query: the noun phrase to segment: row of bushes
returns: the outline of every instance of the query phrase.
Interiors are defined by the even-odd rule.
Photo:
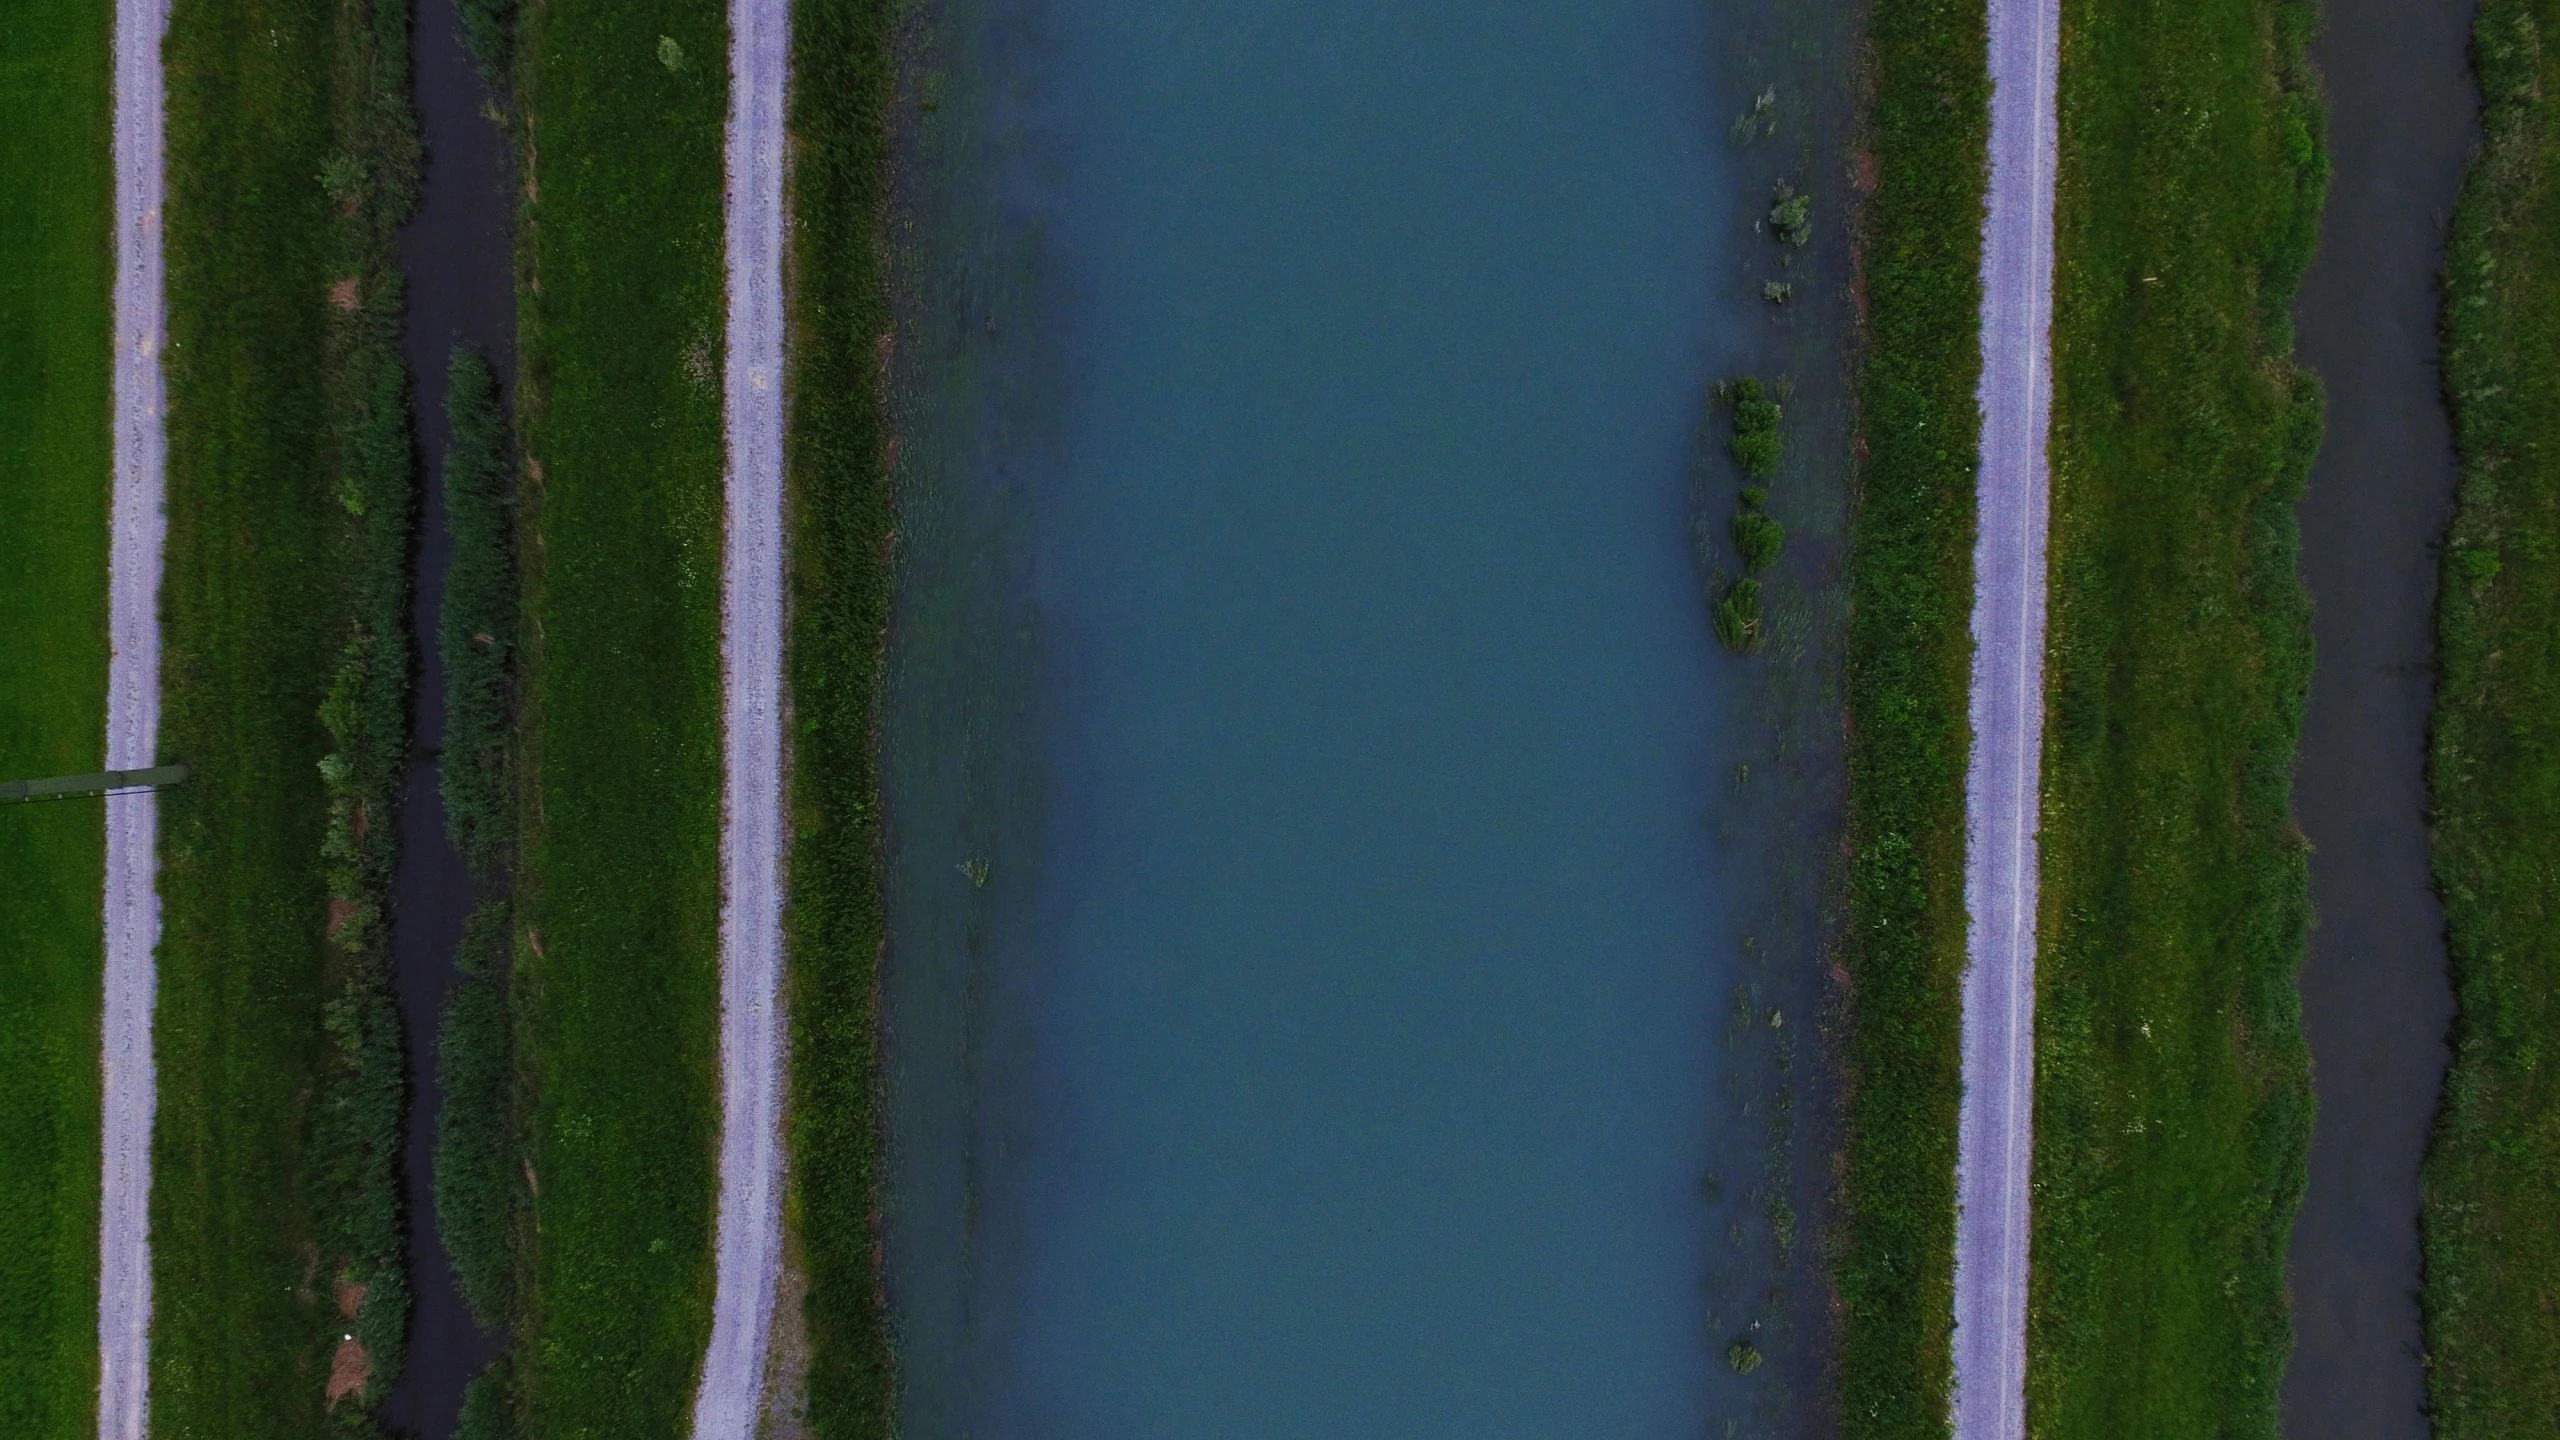
[[[449,360],[446,408],[450,436],[442,470],[444,505],[452,547],[439,622],[439,644],[445,671],[445,737],[439,779],[448,835],[476,872],[492,876],[510,860],[515,831],[511,763],[513,724],[512,671],[518,605],[511,467],[505,419],[500,407],[496,381],[485,359],[457,344]]]
[[[328,343],[329,400],[348,607],[338,669],[320,710],[332,747],[321,766],[330,804],[323,848],[336,976],[324,1011],[325,1055],[310,1128],[308,1170],[324,1274],[365,1364],[365,1384],[328,1407],[333,1432],[353,1436],[378,1433],[371,1412],[402,1373],[410,1301],[399,1163],[407,1090],[401,1024],[392,989],[387,917],[413,672],[409,625],[416,486],[408,378],[398,348],[403,300],[395,237],[416,200],[421,150],[408,96],[410,13],[406,0],[342,0],[337,12],[332,126],[338,148],[318,178],[334,204],[338,282]]]
[[[2548,360],[2560,335],[2560,185],[2560,124],[2555,122],[2542,29],[2560,19],[2550,0],[2481,0],[2471,49],[2483,103],[2483,136],[2454,215],[2444,274],[2443,378],[2461,470],[2437,602],[2438,686],[2430,755],[2435,883],[2443,901],[2458,1006],[2453,1059],[2422,1179],[2428,1396],[2436,1434],[2447,1440],[2486,1440],[2549,1434],[2560,1412],[2560,1315],[2551,1303],[2560,1250],[2550,1199],[2560,1188],[2560,1085],[2540,1059],[2560,1014],[2560,906],[2551,880],[2560,870],[2560,624],[2560,381]]]
[[[1747,479],[1726,528],[1745,573],[1724,587],[1710,615],[1718,640],[1737,654],[1757,651],[1765,641],[1759,574],[1775,563],[1783,547],[1784,527],[1766,511],[1767,482],[1775,478],[1782,451],[1780,402],[1768,395],[1758,378],[1745,376],[1716,387],[1715,398],[1731,407],[1731,431],[1727,450]],[[1698,538],[1701,565],[1720,576],[1710,531],[1701,521]]]

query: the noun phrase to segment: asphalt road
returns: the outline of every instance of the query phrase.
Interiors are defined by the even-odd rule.
[[[2051,308],[2058,0],[1990,0],[1991,172],[1983,258],[1981,437],[1970,716],[1973,738],[1967,777],[1966,898],[1969,916],[1962,1038],[1963,1096],[1959,1124],[1953,1416],[1956,1440],[2018,1440],[2023,1437],[2029,1186],[2032,1160],[2033,1022],[2039,773],[2043,712]]]
[[[158,598],[164,540],[165,389],[159,363],[166,336],[161,229],[164,196],[162,39],[167,25],[167,0],[116,0],[113,153],[116,171],[109,677],[106,766],[133,770],[156,764],[159,694]],[[160,916],[156,885],[156,795],[148,790],[106,799],[105,805],[104,953],[99,1435],[105,1440],[140,1440],[146,1430],[151,1277],[148,1230],[151,1144],[157,1094],[151,1034]]]
[[[782,1159],[780,1128],[785,1029],[780,1003],[783,816],[782,710],[783,592],[782,343],[783,106],[789,45],[789,0],[730,0],[732,105],[726,143],[727,320],[724,413],[728,461],[723,585],[724,775],[721,1056],[723,1101],[713,1330],[696,1399],[694,1433],[698,1440],[752,1440],[756,1430],[780,1263]]]

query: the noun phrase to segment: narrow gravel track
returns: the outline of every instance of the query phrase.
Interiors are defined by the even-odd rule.
[[[730,0],[732,102],[726,141],[727,320],[724,421],[728,456],[723,594],[724,778],[721,1053],[723,1094],[714,1321],[695,1407],[696,1440],[750,1440],[756,1429],[780,1263],[782,1159],[780,1128],[785,1031],[781,1006],[783,760],[781,670],[783,639],[782,329],[783,119],[789,32],[788,0]]]
[[[161,222],[164,193],[162,40],[167,26],[169,0],[116,0],[113,147],[116,178],[109,676],[105,765],[112,770],[155,765],[160,694],[158,599],[164,542],[165,389],[159,362],[166,335]],[[103,1440],[143,1440],[148,1416],[148,1338],[152,1299],[148,1228],[151,1149],[156,1100],[152,1031],[160,916],[156,885],[156,796],[147,790],[105,799],[104,960],[99,1433]]]
[[[1964,984],[1952,1412],[1956,1440],[2022,1440],[2032,1144],[2034,971],[2046,590],[2046,549],[2058,0],[1989,0],[1989,67],[1993,85],[1990,182],[1982,268],[1982,433],[1970,713],[1973,738],[1967,780],[1968,967]]]

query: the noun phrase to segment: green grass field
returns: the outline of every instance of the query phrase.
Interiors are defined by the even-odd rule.
[[[1868,333],[1858,381],[1861,463],[1853,505],[1848,660],[1850,862],[1846,954],[1851,994],[1845,1060],[1847,1154],[1836,1265],[1842,1312],[1839,1402],[1843,1434],[1859,1439],[1943,1436],[1948,1422],[1963,921],[1963,797],[1977,442],[1979,259],[1988,121],[1985,14],[1977,0],[1878,0],[1869,15],[1869,104],[1860,164],[1874,179],[1860,222],[1860,263]]]
[[[165,231],[171,322],[163,754],[191,765],[194,779],[162,802],[164,926],[157,1025],[160,1097],[151,1220],[155,1278],[152,1377],[154,1427],[169,1435],[296,1436],[320,1431],[329,1306],[301,1176],[302,1120],[321,1057],[326,892],[318,859],[327,812],[317,763],[329,746],[317,711],[335,659],[342,606],[329,567],[340,528],[325,443],[330,211],[318,177],[330,151],[331,6],[323,0],[194,0],[176,8],[167,45],[169,201]]]
[[[109,8],[79,0],[31,0],[0,15],[0,208],[0,516],[7,516],[14,560],[0,569],[0,779],[87,772],[102,764],[105,689],[112,271],[111,40]],[[95,1432],[103,811],[89,801],[0,807],[0,1157],[0,1391],[0,1432],[40,1440],[65,1440]]]
[[[2062,32],[2047,730],[2044,787],[2029,1422],[2044,1437],[2275,1435],[2278,1382],[2292,1336],[2282,1273],[2313,1105],[2293,983],[2307,924],[2305,852],[2289,814],[2291,768],[2310,663],[2307,602],[2296,578],[2293,512],[2320,430],[2318,391],[2292,364],[2289,305],[2312,244],[2325,175],[2317,99],[2300,55],[2314,16],[2309,0],[2098,0],[2065,6]]]
[[[521,502],[527,595],[522,634],[526,799],[517,908],[524,933],[514,980],[530,1094],[534,1253],[517,1343],[519,1395],[534,1436],[681,1436],[708,1331],[715,1180],[721,518],[722,135],[726,102],[726,13],[717,1],[554,0],[524,11],[516,71],[522,150],[519,408],[527,464]]]
[[[2425,1309],[2432,1413],[2440,1440],[2502,1440],[2560,1433],[2560,1098],[2539,1053],[2560,1019],[2560,670],[2560,248],[2560,123],[2548,94],[2556,73],[2538,33],[2560,22],[2551,0],[2483,0],[2472,47],[2485,99],[2485,140],[2457,208],[2447,263],[2444,371],[2462,468],[2455,516],[2447,539],[2438,614],[2439,684],[2431,763],[2436,877],[2445,908],[2459,1003],[2455,1054],[2424,1179]]]
[[[415,152],[405,104],[407,8],[395,0],[199,0],[176,9],[168,42],[169,536],[163,594],[163,756],[190,764],[195,777],[163,801],[158,1047],[160,1094],[152,1207],[155,1289],[151,1390],[155,1428],[173,1435],[365,1435],[371,1406],[400,1368],[407,1305],[395,1184],[402,1077],[378,923],[394,835],[388,787],[405,742],[407,541],[414,497],[404,379],[389,340],[401,306],[389,240],[413,193]],[[331,1358],[348,1330],[366,1347],[369,1383],[329,1412]]]
[[[877,1189],[883,1178],[875,981],[883,931],[874,723],[889,598],[887,567],[892,500],[886,469],[888,430],[877,342],[889,329],[884,253],[891,87],[891,0],[803,0],[795,7],[793,132],[801,143],[793,175],[790,483],[793,557],[790,680],[795,725],[790,1002],[794,1025],[793,1224],[809,1272],[810,1422],[824,1440],[883,1440],[895,1433],[889,1331],[878,1254]]]

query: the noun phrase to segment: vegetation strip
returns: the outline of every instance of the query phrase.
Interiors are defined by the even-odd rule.
[[[631,0],[552,0],[518,11],[512,76],[518,149],[520,545],[526,583],[519,657],[521,815],[512,996],[523,1085],[529,1240],[508,1377],[519,1416],[532,1433],[672,1437],[684,1432],[710,1328],[718,1093],[721,738],[720,727],[722,127],[727,105],[725,7],[640,5]]]
[[[1990,0],[1988,62],[1993,88],[1982,276],[1981,466],[1978,479],[1966,807],[1967,962],[1962,1000],[1962,1097],[1958,1118],[1952,1427],[1965,1440],[2016,1440],[2023,1435],[2032,1113],[2037,853],[2035,827],[2043,730],[2052,241],[2058,0]]]
[[[161,221],[165,200],[163,42],[168,26],[168,0],[119,0],[116,6],[114,142],[116,169],[113,486],[109,557],[109,645],[105,761],[108,770],[146,769],[160,760],[160,591],[166,539],[166,388],[160,361],[169,334]],[[157,1083],[152,1031],[161,922],[157,872],[159,799],[148,791],[107,802],[105,843],[102,1151],[99,1287],[99,1433],[110,1440],[140,1440],[149,1424],[149,1337],[152,1323],[151,1190]]]
[[[115,88],[115,11],[92,0],[23,0],[0,25],[0,320],[0,513],[10,525],[11,561],[0,569],[0,774],[13,781],[100,769],[106,731],[116,175],[111,133]],[[89,801],[0,805],[0,1184],[0,1435],[40,1440],[86,1440],[98,1434],[100,1263],[103,804]]]
[[[1979,0],[1875,0],[1868,29],[1869,102],[1856,170],[1864,198],[1857,251],[1866,330],[1857,376],[1860,457],[1851,534],[1847,701],[1850,730],[1844,1070],[1845,1165],[1835,1266],[1841,1306],[1840,1425],[1852,1440],[1946,1435],[1951,1364],[1955,1141],[1960,1091],[1960,980],[1964,965],[1963,806],[1978,403],[1981,241],[1989,101],[1986,14]]]
[[[2307,905],[2305,851],[2290,818],[2290,775],[2311,657],[2293,514],[2320,431],[2318,388],[2293,364],[2290,304],[2313,244],[2325,175],[2316,84],[2302,55],[2316,16],[2311,0],[2100,0],[2063,9],[2056,233],[2052,515],[2036,1051],[2035,1192],[2027,1421],[2040,1437],[2277,1433],[2277,1385],[2291,1340],[2283,1270],[2312,1108],[2293,977],[2303,952]]]
[[[780,1012],[783,900],[782,687],[784,541],[782,340],[783,104],[789,41],[788,0],[730,0],[731,97],[725,155],[727,322],[724,413],[727,451],[722,614],[724,773],[720,1039],[722,1111],[713,1328],[695,1404],[694,1436],[750,1439],[758,1418],[782,1247],[782,1066],[786,1029]]]
[[[2560,1183],[2560,1083],[2539,1057],[2560,1016],[2560,926],[2553,881],[2560,865],[2560,607],[2560,209],[2560,132],[2542,29],[2560,21],[2552,0],[2482,0],[2471,51],[2483,98],[2483,141],[2454,214],[2444,281],[2443,377],[2461,466],[2456,508],[2444,545],[2437,618],[2439,681],[2430,755],[2434,872],[2445,910],[2459,1008],[2453,1055],[2422,1187],[2428,1399],[2440,1440],[2484,1440],[2549,1435],[2560,1426],[2560,1231],[2551,1222]]]
[[[877,1002],[884,919],[875,738],[888,610],[893,505],[886,379],[890,326],[886,276],[893,79],[892,0],[795,0],[791,46],[788,301],[786,475],[790,537],[791,824],[789,860],[790,1189],[786,1215],[806,1274],[807,1418],[819,1440],[886,1440],[894,1434],[894,1363],[881,1268],[879,1190],[885,1174]]]
[[[168,575],[162,612],[168,753],[190,765],[190,784],[164,796],[159,1119],[154,1151],[151,1423],[170,1433],[373,1434],[372,1410],[400,1374],[408,1311],[397,1165],[405,1083],[384,928],[400,760],[407,740],[409,546],[415,499],[405,374],[395,344],[403,304],[392,238],[415,193],[419,152],[407,102],[409,12],[401,0],[206,0],[177,10],[166,44],[169,73]]]

